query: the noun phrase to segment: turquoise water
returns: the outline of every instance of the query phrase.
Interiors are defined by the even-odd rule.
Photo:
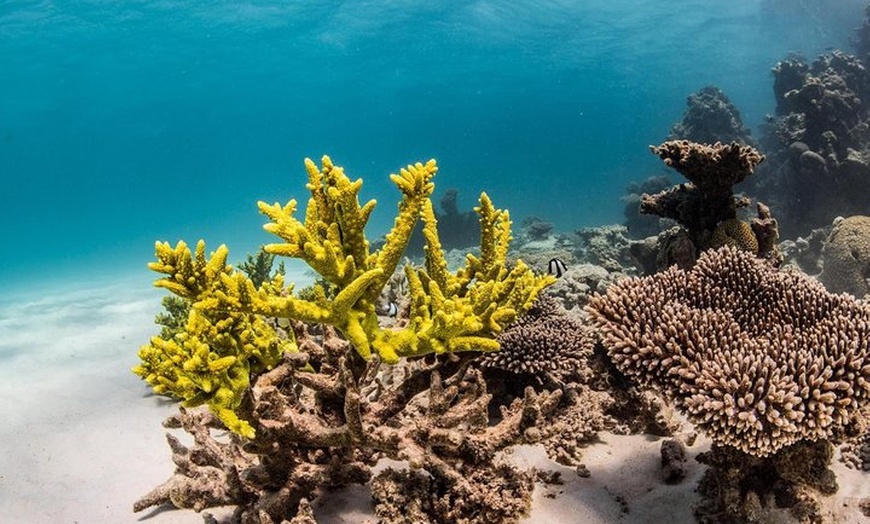
[[[391,223],[398,195],[386,176],[407,163],[436,157],[441,165],[435,196],[451,186],[460,189],[460,208],[469,208],[484,189],[516,219],[536,214],[565,230],[621,221],[623,187],[662,169],[646,147],[661,141],[684,112],[686,95],[710,83],[724,90],[754,129],[773,108],[771,66],[792,50],[811,58],[832,46],[849,50],[849,37],[862,18],[863,2],[856,0],[801,1],[719,0],[462,1],[252,2],[144,0],[106,1],[5,1],[0,4],[0,292],[25,287],[38,280],[47,285],[141,272],[153,255],[153,240],[227,242],[234,261],[268,239],[254,205],[258,199],[283,202],[294,196],[306,199],[302,158],[329,154],[353,176],[364,178],[363,196],[380,201],[369,232],[375,238]]]

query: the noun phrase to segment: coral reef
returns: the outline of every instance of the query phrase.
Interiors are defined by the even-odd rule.
[[[480,373],[469,367],[473,355],[434,358],[430,363],[419,359],[399,364],[405,376],[384,380],[384,365],[376,359],[364,364],[334,330],[294,322],[300,352],[285,354],[282,362],[269,371],[258,375],[251,389],[253,423],[258,429],[252,441],[231,433],[227,439],[214,435],[220,425],[210,412],[184,410],[166,424],[170,427],[180,427],[195,437],[193,447],[184,446],[176,437],[168,436],[177,468],[173,477],[137,502],[135,510],[166,503],[199,511],[209,507],[230,505],[238,507],[232,522],[279,522],[294,515],[302,499],[314,499],[328,487],[365,482],[372,477],[371,468],[380,456],[408,462],[412,471],[424,471],[445,501],[463,499],[465,515],[492,515],[503,502],[491,492],[508,484],[522,483],[525,472],[509,473],[495,458],[498,452],[513,443],[522,442],[527,431],[544,426],[563,396],[560,391],[536,393],[527,387],[522,396],[503,408],[497,421],[491,422],[488,414],[490,395]],[[500,521],[513,522],[529,507],[520,490],[512,507],[517,513],[501,516]],[[424,504],[440,504],[436,498]]]
[[[747,252],[729,246],[704,252],[690,270],[673,267],[654,276],[625,279],[612,285],[605,296],[595,295],[586,308],[600,332],[605,350],[617,369],[631,379],[662,394],[713,440],[713,449],[698,458],[710,467],[698,488],[705,501],[695,509],[699,522],[762,522],[770,512],[786,508],[800,522],[823,522],[827,517],[820,498],[837,491],[835,476],[829,468],[834,442],[843,441],[862,427],[870,404],[870,306],[847,296],[827,293],[820,284],[798,272],[774,269],[771,264]],[[852,443],[848,450],[860,449],[860,443]]]
[[[732,236],[739,240],[736,244],[757,253],[762,240],[765,247],[772,251],[766,254],[773,257],[776,237],[776,223],[765,206],[759,204],[759,231],[763,238],[758,238],[753,242],[748,241],[748,236],[755,236],[755,229],[737,224],[737,209],[749,205],[749,199],[733,195],[733,187],[751,175],[756,165],[764,160],[764,156],[750,146],[745,146],[738,143],[706,145],[683,140],[666,142],[650,149],[670,167],[676,170],[688,179],[690,183],[685,183],[655,195],[643,194],[640,209],[641,213],[653,214],[674,220],[686,230],[690,241],[696,252],[716,246],[716,242],[722,243]]]
[[[700,144],[739,144],[745,146],[757,147],[748,129],[743,123],[739,111],[719,88],[712,86],[706,86],[687,97],[687,108],[680,121],[673,125],[666,141],[678,143],[684,141]],[[626,219],[625,224],[632,238],[637,239],[655,235],[672,225],[669,220],[662,221],[649,216],[640,210],[644,194],[653,195],[664,192],[673,185],[667,176],[658,175],[649,177],[641,183],[633,183],[627,187],[626,194],[622,199],[625,204],[624,212]]]
[[[577,240],[574,252],[576,259],[599,266],[611,272],[620,272],[629,270],[636,264],[631,254],[630,247],[631,242],[627,237],[627,230],[624,226],[616,225],[605,225],[605,226],[581,228],[576,231]]]
[[[594,293],[604,293],[608,285],[622,277],[626,276],[625,273],[617,272],[612,273],[600,266],[587,263],[581,264],[571,264],[568,269],[557,282],[547,289],[547,295],[557,298],[566,311],[581,311]]]
[[[860,408],[870,400],[870,307],[844,295],[831,295],[812,279],[794,272],[778,272],[749,253],[726,247],[703,253],[691,271],[674,268],[650,277],[623,279],[610,287],[606,296],[595,296],[586,307],[602,334],[604,346],[617,368],[629,377],[663,393],[715,442],[755,456],[768,456],[798,441],[836,439],[842,429],[852,423]]]
[[[864,216],[853,216],[835,220],[830,234],[826,240],[822,251],[823,271],[819,276],[820,280],[831,293],[849,293],[860,298],[870,294],[870,246],[870,217]]]
[[[531,216],[523,219],[521,226],[521,237],[525,238],[527,242],[532,242],[545,241],[550,238],[554,231],[554,224],[535,216]]]
[[[668,140],[687,140],[700,143],[730,143],[735,142],[745,145],[756,146],[749,130],[743,123],[739,110],[731,102],[722,90],[714,86],[706,86],[687,97],[687,109],[680,122],[673,125]]]
[[[822,252],[824,244],[830,232],[830,227],[815,229],[804,237],[798,237],[793,240],[785,240],[778,245],[779,249],[783,256],[785,265],[790,265],[811,276],[816,276],[820,274],[822,270]]]
[[[273,221],[263,227],[285,241],[265,246],[266,253],[304,259],[328,285],[315,285],[309,299],[294,295],[279,273],[257,288],[249,277],[226,266],[227,249],[222,246],[206,261],[204,243],[199,243],[195,257],[182,241],[175,249],[164,243],[157,243],[158,262],[150,264],[152,270],[168,275],[155,283],[194,303],[185,334],[171,339],[156,337],[139,351],[142,364],[133,369],[159,392],[183,399],[189,407],[206,402],[232,430],[251,437],[255,430],[237,414],[252,374],[275,366],[282,353],[295,350],[292,340],[280,340],[263,317],[289,318],[335,326],[363,359],[371,359],[373,351],[387,363],[396,363],[400,357],[459,351],[497,350],[496,334],[532,305],[537,293],[554,280],[549,275],[537,276],[521,261],[508,268],[507,251],[511,237],[509,214],[494,208],[485,193],[480,199],[481,256],[468,255],[465,267],[450,274],[438,238],[431,200],[435,162],[410,166],[391,178],[404,195],[398,217],[381,250],[370,254],[363,230],[374,205],[373,200],[360,207],[357,196],[363,181],[352,181],[325,156],[322,170],[306,159],[311,195],[303,224],[293,217],[297,203],[293,199],[286,205],[259,203],[260,210]],[[377,316],[378,297],[394,273],[418,218],[422,218],[427,245],[425,268],[405,267],[411,311],[407,324],[397,329],[382,329]]]

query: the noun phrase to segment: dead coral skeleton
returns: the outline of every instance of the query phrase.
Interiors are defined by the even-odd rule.
[[[333,332],[297,323],[293,326],[301,352],[287,356],[277,367],[256,377],[245,407],[258,431],[252,441],[233,434],[218,437],[219,426],[207,412],[186,409],[167,423],[172,427],[180,427],[195,437],[193,446],[184,446],[176,437],[168,437],[177,469],[170,479],[137,502],[136,511],[163,504],[200,511],[210,507],[231,505],[237,508],[230,522],[278,523],[295,516],[304,500],[313,500],[326,488],[369,481],[372,475],[371,469],[381,457],[406,462],[412,472],[426,471],[437,497],[427,503],[435,522],[443,512],[438,505],[450,500],[463,501],[464,522],[488,522],[487,515],[501,522],[516,522],[530,507],[530,472],[513,471],[495,458],[498,452],[511,445],[543,438],[535,432],[557,409],[564,394],[561,390],[536,392],[529,386],[491,421],[489,410],[491,397],[481,372],[470,365],[474,359],[471,355],[410,359],[406,372],[395,372],[385,381],[378,361],[364,362]],[[516,500],[505,507],[495,490],[507,489]]]

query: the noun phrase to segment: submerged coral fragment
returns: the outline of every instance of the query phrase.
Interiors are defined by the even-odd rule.
[[[601,331],[610,358],[623,373],[664,393],[715,441],[757,456],[766,456],[800,440],[833,439],[870,400],[870,306],[845,295],[830,295],[820,284],[797,272],[779,272],[747,252],[728,247],[703,253],[692,270],[671,269],[650,277],[625,279],[610,287],[606,296],[595,296],[586,308]]]

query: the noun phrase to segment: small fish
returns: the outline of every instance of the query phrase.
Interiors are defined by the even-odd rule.
[[[388,306],[387,315],[394,318],[398,315],[398,306],[396,302],[392,301],[391,301]]]
[[[567,271],[567,266],[561,259],[557,258],[552,258],[548,263],[548,268],[547,270],[549,274],[559,278]]]

